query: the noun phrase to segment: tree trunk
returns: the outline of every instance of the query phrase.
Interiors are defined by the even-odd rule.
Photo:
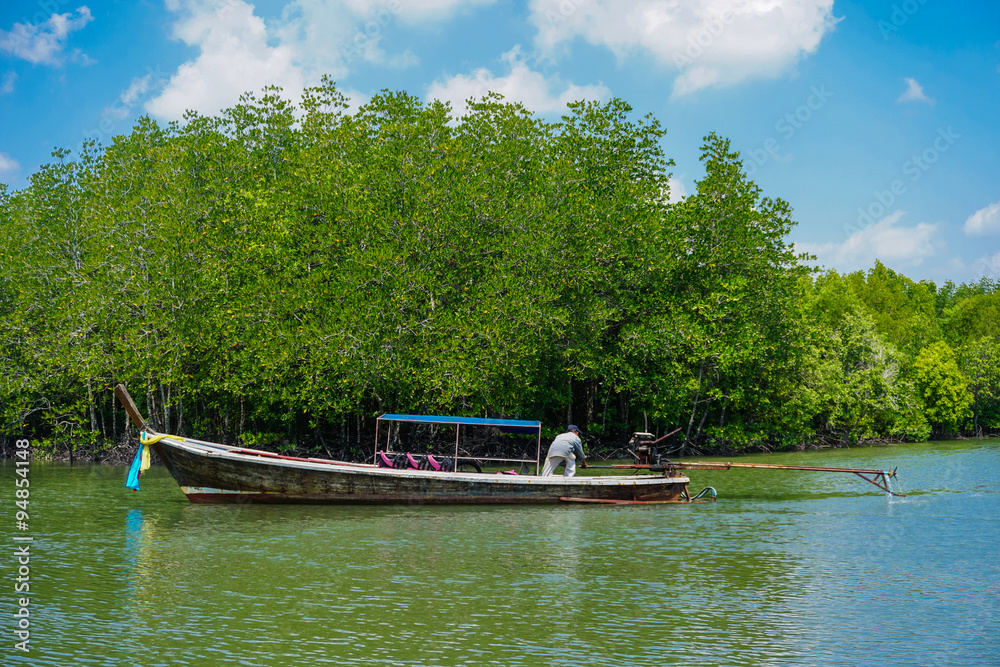
[[[973,433],[976,437],[979,433],[978,419],[979,407],[978,392],[973,394]]]
[[[90,429],[92,433],[97,431],[97,419],[95,409],[91,378],[88,377],[86,382],[90,420]]]
[[[685,440],[690,443],[691,430],[693,426],[700,397],[702,385],[704,366],[704,359],[702,359],[699,369],[698,384],[698,389],[692,405],[692,409],[690,414],[688,427],[685,434]]]
[[[706,406],[705,411],[700,421],[695,435],[696,439],[700,442],[700,437],[702,433],[703,427],[706,420],[710,411],[710,404]]]
[[[146,383],[147,387],[147,400],[146,413],[148,415],[154,429],[161,430],[156,423],[157,417],[157,413],[152,385],[151,381],[147,379]]]
[[[568,391],[568,401],[566,415],[566,424],[572,424],[573,422],[572,412],[573,396],[573,386],[572,379],[567,379]]]
[[[161,407],[163,418],[163,432],[170,432],[169,396],[169,388],[165,391],[163,382],[158,380],[161,400]]]
[[[593,422],[594,404],[595,395],[597,390],[597,381],[590,381],[587,385],[587,408],[585,428],[589,430]]]

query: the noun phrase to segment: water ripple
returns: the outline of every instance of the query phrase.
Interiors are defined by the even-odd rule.
[[[471,508],[191,506],[159,468],[149,472],[138,495],[121,489],[122,470],[38,465],[31,485],[38,509],[33,556],[33,651],[29,661],[5,648],[4,664],[59,665],[581,665],[965,665],[996,664],[1000,623],[1000,569],[995,554],[1000,538],[1000,502],[997,495],[998,447],[965,446],[890,450],[914,493],[900,503],[867,491],[855,479],[721,474],[701,480],[720,489],[720,502],[695,506]],[[831,452],[825,464],[876,468],[886,452]]]

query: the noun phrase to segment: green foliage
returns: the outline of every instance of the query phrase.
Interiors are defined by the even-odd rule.
[[[681,424],[690,446],[779,447],[821,439],[921,438],[928,419],[941,428],[961,426],[960,392],[938,396],[934,382],[962,383],[941,359],[920,369],[924,402],[915,398],[913,356],[945,335],[958,351],[972,390],[976,429],[997,422],[993,283],[941,288],[910,281],[879,264],[866,274],[810,276],[786,239],[794,223],[788,203],[763,196],[726,140],[712,134],[702,148],[705,173],[693,195],[670,204],[663,126],[652,116],[637,117],[624,101],[572,103],[558,122],[546,121],[494,94],[472,102],[463,118],[402,92],[383,92],[352,114],[331,80],[325,80],[293,107],[275,87],[244,96],[232,109],[163,126],[147,118],[105,147],[88,144],[76,158],[59,149],[20,192],[0,187],[0,415],[3,430],[74,443],[113,438],[125,431],[124,415],[111,396],[112,385],[125,381],[147,415],[161,429],[263,446],[326,448],[328,441],[355,455],[367,446],[373,416],[385,411],[538,418],[549,424],[577,422],[595,437],[620,442],[635,428],[663,431]]]
[[[913,374],[918,391],[924,403],[926,418],[931,425],[944,434],[955,433],[966,419],[972,415],[973,398],[968,389],[968,380],[960,370],[953,351],[944,341],[936,341],[919,352],[913,364]]]
[[[786,422],[779,406],[788,402],[799,343],[793,308],[797,283],[806,273],[785,237],[793,224],[788,203],[763,197],[760,188],[746,178],[738,155],[730,150],[729,142],[711,134],[702,149],[707,176],[697,183],[697,192],[671,208],[665,220],[663,262],[654,297],[660,320],[644,337],[649,347],[662,346],[657,365],[665,374],[660,387],[661,405],[655,416],[684,424],[688,442],[766,443],[778,437],[794,442],[802,429]]]
[[[886,341],[911,357],[920,349],[940,338],[940,327],[936,314],[935,287],[928,283],[917,283],[894,272],[877,261],[865,276],[861,271],[844,277],[854,296],[874,322],[877,329]]]
[[[945,311],[945,319],[944,330],[945,338],[952,346],[962,346],[983,337],[996,335],[998,322],[1000,324],[1000,291],[986,294],[975,294],[959,301],[952,307]]]
[[[936,292],[936,308],[940,316],[960,302],[973,296],[995,293],[1000,285],[1000,281],[984,275],[978,282],[968,284],[956,285],[951,281],[947,281]]]
[[[929,431],[913,387],[902,375],[903,356],[881,338],[872,319],[858,307],[849,311],[837,322],[829,325],[815,324],[808,374],[804,377],[803,388],[812,396],[811,404],[815,406],[815,424],[820,432],[834,436],[842,442],[888,437],[925,439]]]
[[[992,335],[981,337],[963,345],[959,352],[959,367],[969,383],[968,387],[973,399],[973,419],[972,432],[977,435],[982,434],[984,428],[996,428],[1000,421],[1000,337]]]

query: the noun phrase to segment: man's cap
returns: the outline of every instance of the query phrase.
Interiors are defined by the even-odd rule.
[[[580,433],[580,429],[575,425],[569,425],[567,429],[569,431],[574,431],[578,433]]]

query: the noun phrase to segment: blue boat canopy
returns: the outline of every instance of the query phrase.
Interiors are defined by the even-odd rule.
[[[471,426],[494,427],[498,428],[505,432],[512,433],[539,434],[541,429],[541,421],[504,419],[440,416],[393,414],[385,414],[378,418],[379,420],[418,423],[449,424],[461,426]]]

